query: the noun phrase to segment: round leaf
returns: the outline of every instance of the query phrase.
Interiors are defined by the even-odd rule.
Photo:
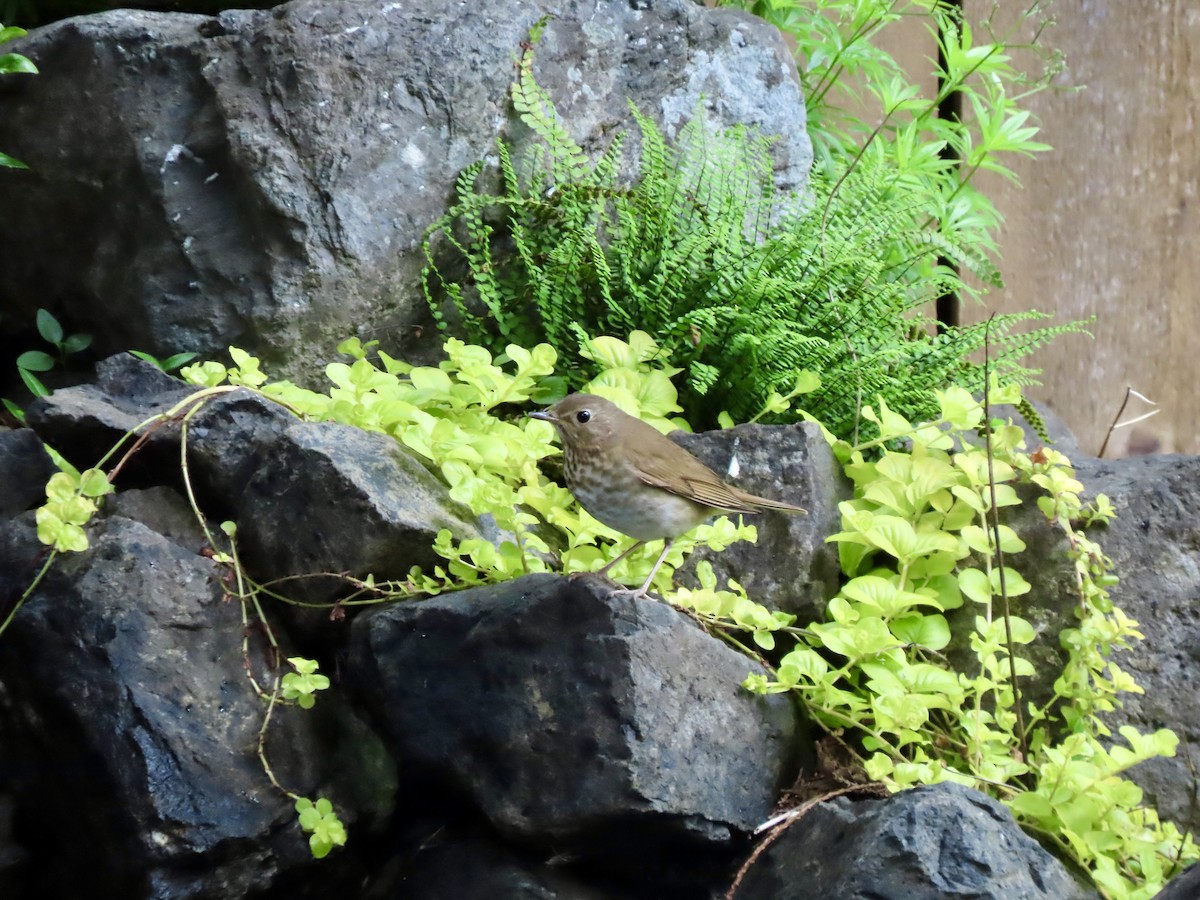
[[[933,650],[941,650],[950,643],[950,629],[946,618],[939,614],[913,614],[894,619],[890,624],[891,631],[900,640],[906,643],[923,646]]]
[[[55,362],[54,358],[42,351],[27,351],[19,355],[16,361],[16,365],[23,370],[40,372],[49,371],[54,368]]]
[[[61,325],[51,313],[44,309],[38,309],[36,317],[36,324],[39,334],[48,342],[57,346],[63,339],[63,330]]]

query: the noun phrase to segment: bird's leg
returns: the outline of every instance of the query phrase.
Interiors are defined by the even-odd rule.
[[[635,550],[642,546],[646,542],[638,540],[617,557],[601,568],[596,574],[606,578],[609,570]]]
[[[663,549],[652,568],[647,578],[641,587],[636,590],[625,590],[612,592],[623,596],[627,596],[634,600],[648,598],[648,589],[652,582],[657,572],[673,544],[674,538],[666,539]]]

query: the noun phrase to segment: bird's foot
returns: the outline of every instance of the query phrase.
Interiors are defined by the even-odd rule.
[[[645,600],[654,601],[658,599],[651,596],[646,588],[619,588],[611,591],[610,596],[630,599],[635,601],[640,600]]]
[[[638,588],[629,588],[622,585],[606,573],[610,565],[595,572],[575,572],[567,575],[568,579],[575,580],[590,578],[602,580],[606,584],[612,586],[609,592],[612,596],[637,600],[656,600],[649,593],[650,578]]]

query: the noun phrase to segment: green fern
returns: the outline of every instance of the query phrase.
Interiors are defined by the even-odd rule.
[[[852,436],[862,404],[880,396],[909,419],[936,415],[931,390],[954,384],[981,390],[983,369],[969,358],[984,344],[983,324],[938,332],[929,314],[939,295],[966,290],[961,278],[938,259],[950,259],[986,284],[1000,281],[987,255],[928,224],[926,198],[871,148],[837,176],[815,173],[805,196],[781,194],[774,185],[768,140],[748,128],[714,131],[698,116],[670,143],[650,119],[634,108],[640,151],[622,134],[593,164],[568,134],[546,93],[532,78],[532,48],[521,57],[513,107],[542,142],[518,165],[503,142],[499,147],[499,189],[484,191],[482,168],[474,166],[459,179],[454,204],[426,233],[424,289],[441,325],[500,352],[511,342],[547,341],[558,350],[571,384],[579,386],[596,373],[580,349],[589,336],[647,331],[682,371],[681,402],[694,425],[712,427],[723,410],[739,422],[758,417],[773,393],[788,395],[801,369],[819,373],[822,385],[805,398],[805,408],[840,436]],[[1045,317],[1033,312],[994,317],[989,344],[992,371],[1003,380],[1027,384],[1038,374],[1020,363],[1031,351],[1061,334],[1082,329],[1075,323],[1016,332],[1016,325]],[[795,411],[762,416],[765,421],[794,421]],[[636,177],[624,182],[620,173],[637,170]]]

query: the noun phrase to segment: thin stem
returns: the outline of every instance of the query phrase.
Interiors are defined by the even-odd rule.
[[[850,729],[858,731],[875,739],[888,754],[894,758],[905,759],[901,750],[889,741],[880,733],[871,728],[864,722],[841,713],[834,709],[820,705],[804,696],[804,692],[800,691],[800,698],[811,714],[819,713],[835,720]]]
[[[993,433],[990,414],[989,331],[996,313],[992,313],[985,325],[984,334],[984,391],[983,396],[985,448],[987,460],[991,526],[997,561],[1011,683],[1014,697],[1013,708],[1016,716],[1017,734],[1023,762],[1028,761],[1028,744],[1016,667],[1016,652],[1012,632],[1010,603],[1006,585],[1005,564],[1001,542],[992,439]]]
[[[125,442],[143,430],[175,418],[192,403],[196,405],[188,412],[189,417],[205,402],[211,397],[238,390],[240,386],[222,385],[203,389],[189,395],[168,410],[150,417],[132,428],[122,436],[96,464],[93,468],[103,468],[110,458],[118,452]]]
[[[269,762],[266,751],[266,742],[268,730],[279,692],[279,678],[276,676],[274,688],[269,698],[267,710],[258,734],[257,747],[257,754],[264,772],[273,786],[282,793],[293,800],[301,800],[301,795],[294,792],[283,786],[277,778]]]
[[[60,551],[52,549],[39,571],[30,584],[16,602],[0,626],[0,636],[2,636],[22,606],[35,590],[48,571]]]

